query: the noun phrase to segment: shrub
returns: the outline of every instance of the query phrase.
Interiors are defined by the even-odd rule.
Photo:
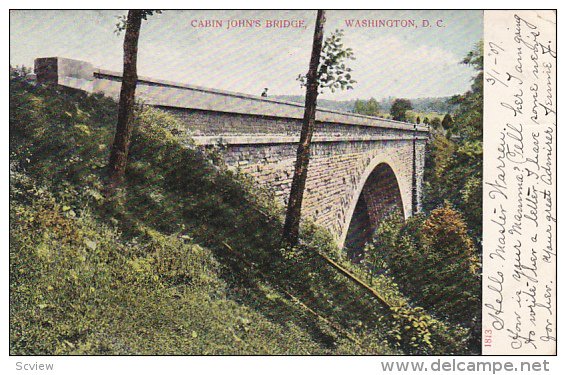
[[[392,219],[385,221],[378,229],[374,242],[368,249],[376,267],[386,265],[388,271],[398,283],[403,293],[409,296],[412,302],[433,313],[438,317],[455,323],[469,326],[479,314],[480,282],[478,271],[479,261],[475,253],[472,241],[467,234],[467,228],[460,214],[449,206],[445,206],[432,211],[428,217],[417,215],[404,222]]]

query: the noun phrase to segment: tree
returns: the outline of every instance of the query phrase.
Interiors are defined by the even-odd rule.
[[[314,33],[310,63],[307,75],[300,75],[296,78],[306,89],[305,109],[302,124],[300,139],[297,149],[297,155],[294,172],[283,231],[283,241],[290,246],[294,246],[298,243],[302,201],[305,188],[310,157],[310,148],[312,137],[314,133],[317,99],[319,92],[323,93],[324,89],[328,88],[333,92],[337,89],[352,89],[355,82],[350,75],[351,68],[346,67],[345,60],[354,58],[352,48],[344,48],[342,41],[343,30],[337,30],[325,40],[323,46],[323,32],[325,20],[325,10],[318,10]]]
[[[395,100],[392,105],[390,111],[391,117],[392,115],[393,120],[402,121],[407,121],[406,112],[413,109],[411,102],[407,99],[395,99]]]
[[[356,100],[354,104],[353,112],[356,113],[360,114],[364,114],[366,110],[365,102],[363,100],[357,99]]]
[[[439,128],[441,125],[441,121],[438,117],[434,117],[430,123],[430,124],[435,130]]]
[[[454,122],[450,114],[448,112],[444,117],[441,124],[444,129],[447,130],[451,129],[454,123]]]
[[[125,29],[125,33],[123,45],[123,72],[119,103],[118,118],[115,136],[112,144],[108,167],[109,183],[110,192],[122,182],[125,172],[134,120],[134,115],[135,93],[138,77],[137,76],[137,60],[138,44],[141,26],[141,22],[154,13],[160,13],[160,11],[146,10],[129,10],[126,18],[122,17],[116,26],[118,33]]]
[[[420,124],[421,123],[421,119],[420,116],[417,116],[416,121],[417,124]]]
[[[376,99],[372,97],[366,103],[362,100],[356,100],[354,107],[354,113],[370,116],[376,116],[380,115],[381,107],[379,103]]]

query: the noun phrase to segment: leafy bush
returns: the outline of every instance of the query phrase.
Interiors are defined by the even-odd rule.
[[[467,326],[478,319],[479,313],[480,290],[479,261],[461,215],[449,206],[433,210],[428,217],[421,215],[410,218],[404,224],[400,220],[390,219],[380,225],[373,243],[367,248],[376,267],[386,266],[388,272],[399,284],[401,291],[408,296],[412,302],[435,314],[439,318]]]
[[[389,313],[379,317],[386,331],[386,342],[391,346],[409,354],[425,354],[448,355],[462,353],[470,353],[468,342],[470,330],[457,324],[438,319],[421,307],[415,307],[416,304],[409,299],[401,292],[400,287],[395,281],[390,272],[384,273],[377,273],[367,264],[349,264],[349,270],[360,279],[379,293],[380,297],[391,307]],[[366,261],[378,261],[385,266],[385,262],[378,257],[368,258],[373,253],[374,245],[368,244],[366,251]]]

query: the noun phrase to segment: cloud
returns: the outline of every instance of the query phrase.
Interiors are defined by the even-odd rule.
[[[143,75],[215,88],[259,95],[264,87],[269,87],[270,94],[302,94],[296,75],[307,72],[312,39],[314,11],[276,13],[277,18],[301,18],[306,20],[307,29],[196,29],[189,26],[192,18],[275,17],[274,11],[254,12],[225,12],[221,11],[183,12],[167,11],[144,22],[140,39],[139,73]],[[354,90],[322,96],[329,99],[343,99],[391,96],[401,97],[442,96],[460,93],[468,89],[473,71],[459,62],[476,37],[481,37],[481,13],[428,12],[373,12],[371,17],[444,17],[447,26],[446,30],[403,29],[346,29],[344,40],[346,46],[353,48],[357,59],[349,65],[354,69],[353,78],[358,81]],[[61,56],[87,60],[103,68],[119,70],[122,65],[121,39],[113,34],[116,14],[120,11],[101,12],[81,11],[22,11],[11,14],[11,30],[10,39],[11,63],[32,65],[34,57]],[[344,18],[371,16],[365,12],[329,11],[329,22],[326,33],[343,26]]]
[[[352,93],[352,97],[358,96],[362,97],[373,96],[377,97],[390,96],[403,97],[444,96],[451,95],[465,91],[469,85],[469,79],[473,73],[469,68],[459,64],[460,58],[452,52],[435,45],[424,44],[416,45],[409,40],[396,37],[384,37],[380,38],[361,38],[346,40],[346,44],[352,47],[358,59],[352,63],[354,77],[358,82],[356,90]]]

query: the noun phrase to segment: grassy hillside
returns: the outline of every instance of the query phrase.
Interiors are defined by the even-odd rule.
[[[116,118],[116,103],[107,98],[63,89],[30,86],[15,75],[10,80],[10,348],[12,354],[358,354],[451,353],[466,352],[463,329],[440,322],[421,309],[410,307],[392,280],[382,276],[370,278],[343,259],[327,233],[312,225],[304,225],[300,247],[292,249],[280,249],[281,209],[272,198],[236,172],[228,171],[216,158],[192,146],[182,126],[173,117],[153,109],[139,108],[125,186],[109,199],[103,194],[104,168]],[[330,265],[319,253],[323,253],[345,266],[379,291],[385,304],[368,295],[367,291]]]

